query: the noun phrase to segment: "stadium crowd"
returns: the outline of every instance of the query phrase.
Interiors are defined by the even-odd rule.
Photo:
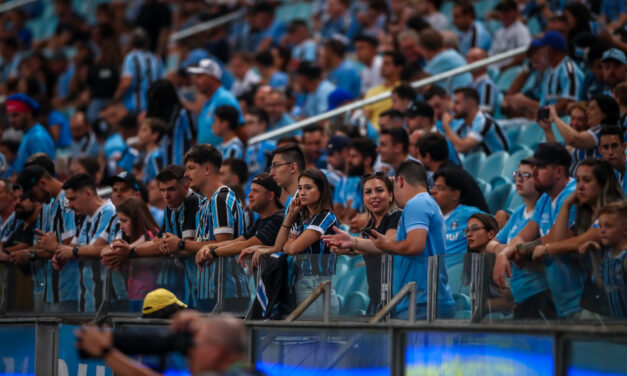
[[[417,283],[417,319],[427,317],[429,256],[442,256],[438,271],[438,318],[461,317],[459,301],[468,298],[462,286],[470,280],[469,253],[484,254],[489,266],[484,278],[486,301],[492,311],[518,319],[626,318],[627,314],[627,155],[627,17],[624,0],[563,1],[317,0],[307,4],[307,19],[279,11],[292,3],[248,1],[105,1],[88,10],[77,1],[36,2],[0,15],[0,92],[4,101],[0,147],[0,208],[2,249],[0,262],[17,264],[33,281],[29,283],[12,274],[4,279],[16,295],[32,293],[44,312],[94,312],[109,295],[116,309],[139,311],[145,294],[161,286],[169,289],[191,307],[211,311],[221,287],[229,310],[244,312],[252,301],[251,318],[268,319],[284,317],[322,282],[350,272],[337,266],[340,256],[363,256],[369,302],[362,310],[372,314],[409,282]],[[369,98],[391,91],[389,98],[282,135],[279,139],[250,143],[250,139],[363,98]],[[410,83],[521,47],[528,47],[526,53],[416,90]],[[188,37],[172,40],[174,32],[243,8],[247,16]],[[346,292],[332,286],[331,312],[345,312]],[[53,18],[58,26],[46,35],[35,35],[33,29]],[[409,316],[407,297],[393,311],[396,318]],[[253,268],[262,267],[255,291],[249,288]],[[323,304],[318,300],[306,313],[319,316]]]

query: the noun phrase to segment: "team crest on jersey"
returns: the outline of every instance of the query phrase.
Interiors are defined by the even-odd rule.
[[[458,221],[453,221],[450,226],[452,230],[458,229],[459,227],[459,225]]]

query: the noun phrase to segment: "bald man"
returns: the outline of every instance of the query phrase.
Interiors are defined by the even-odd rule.
[[[484,66],[471,71],[473,79],[472,87],[478,91],[480,98],[480,110],[492,114],[496,111],[496,107],[499,102],[500,93],[497,87],[487,73],[487,67]],[[481,60],[486,59],[488,56],[487,52],[480,48],[476,47],[470,49],[467,56],[467,60],[468,64]]]
[[[204,317],[198,312],[190,310],[183,310],[175,315],[171,324],[171,330],[176,332],[187,331],[193,336],[193,345],[186,354],[190,373],[196,375],[213,373],[228,376],[256,376],[264,374],[246,365],[248,346],[248,335],[243,321],[233,316],[226,314]],[[83,326],[77,333],[77,347],[94,357],[102,359],[116,376],[156,376],[160,374],[146,367],[132,359],[113,347],[113,331],[91,326]]]

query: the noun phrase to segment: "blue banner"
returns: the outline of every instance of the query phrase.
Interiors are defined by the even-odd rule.
[[[25,325],[21,326],[0,326],[0,375],[4,376],[15,375],[34,375],[35,365],[35,352],[36,330],[34,325]]]
[[[65,325],[60,325],[59,330],[59,348],[58,371],[58,376],[113,376],[112,371],[106,366],[102,360],[96,359],[81,359],[75,345],[76,341],[76,337],[74,331],[79,326]]]

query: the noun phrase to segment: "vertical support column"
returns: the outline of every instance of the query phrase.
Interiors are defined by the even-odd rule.
[[[218,257],[218,263],[216,269],[217,276],[216,295],[216,303],[212,311],[214,313],[219,313],[223,312],[224,308],[224,291],[225,287],[224,278],[224,257]]]
[[[39,321],[35,323],[36,329],[35,354],[33,354],[35,358],[35,376],[56,376],[58,372],[58,363],[59,343],[58,339],[59,323],[54,321]]]
[[[329,280],[329,283],[324,284],[323,291],[323,322],[327,323],[330,322],[330,310],[331,288],[331,283]]]
[[[434,322],[437,316],[438,304],[438,295],[439,261],[440,261],[438,256],[430,256],[428,259],[428,282],[427,286],[428,290],[427,309],[427,322]]]
[[[483,280],[485,263],[483,256],[477,253],[473,253],[470,255],[471,259],[471,277],[470,288],[471,310],[471,322],[480,322],[484,315],[484,278]]]

